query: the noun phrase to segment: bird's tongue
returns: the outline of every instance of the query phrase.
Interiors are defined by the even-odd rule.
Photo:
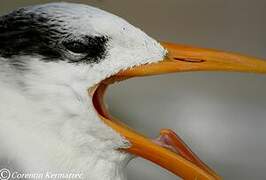
[[[158,138],[154,139],[153,141],[160,146],[168,149],[178,154],[181,154],[181,150],[179,150],[179,148],[176,143],[180,138],[176,135],[174,131],[170,130],[169,129],[167,133],[162,133],[162,130]],[[170,135],[173,134],[173,136]]]
[[[203,170],[209,171],[209,168],[193,153],[190,149],[175,132],[169,129],[163,129],[160,131],[160,135],[155,139],[152,141],[154,142],[158,145],[167,149],[181,156],[187,160],[191,162],[200,168],[205,169]]]
[[[169,129],[164,129],[160,131],[160,135],[155,139],[152,141],[154,142],[158,145],[165,148],[182,156],[188,160],[193,161],[193,158],[194,156],[191,151],[181,139],[175,132]]]

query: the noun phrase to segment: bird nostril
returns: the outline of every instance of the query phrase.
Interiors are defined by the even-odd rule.
[[[201,59],[185,58],[180,58],[174,57],[173,59],[180,61],[194,63],[201,63],[206,61]]]

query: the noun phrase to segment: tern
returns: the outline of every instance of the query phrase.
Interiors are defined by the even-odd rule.
[[[153,140],[141,135],[110,115],[103,101],[105,91],[110,84],[135,77],[187,71],[231,71],[261,73],[266,73],[266,62],[256,58],[227,52],[162,42],[158,42],[120,17],[91,6],[80,4],[62,2],[31,6],[20,8],[0,17],[0,143],[0,163],[22,172],[52,172],[63,173],[74,172],[82,174],[82,179],[91,180],[121,180],[126,179],[125,168],[132,156],[139,156],[155,163],[184,179],[208,180],[221,178],[198,158],[172,130],[162,129],[158,138]]]

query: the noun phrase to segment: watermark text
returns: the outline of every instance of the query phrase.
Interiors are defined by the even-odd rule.
[[[19,180],[20,179],[61,179],[78,180],[82,179],[83,175],[82,173],[58,173],[50,172],[32,173],[27,173],[15,171],[11,172],[9,169],[5,168],[1,169],[0,170],[0,180],[4,180],[15,179]]]

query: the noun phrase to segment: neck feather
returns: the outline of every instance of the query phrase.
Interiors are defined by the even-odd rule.
[[[11,113],[16,115],[11,120],[2,122],[0,132],[0,137],[4,142],[6,149],[4,154],[17,162],[26,170],[33,171],[53,170],[64,172],[71,170],[84,174],[84,179],[105,180],[124,179],[123,171],[129,159],[129,155],[117,151],[118,148],[128,147],[128,142],[99,119],[93,108],[91,98],[87,92],[90,83],[86,79],[78,78],[75,80],[65,80],[63,73],[60,78],[53,75],[46,74],[44,70],[29,69],[22,71],[15,69],[10,66],[6,65],[6,71],[3,70],[1,76],[7,78],[0,83],[3,84],[1,91],[6,93],[2,93],[1,98],[5,99],[12,95],[12,100],[9,99],[5,107],[15,107],[19,104],[20,108],[16,108]],[[4,139],[11,131],[16,132],[7,140]]]

